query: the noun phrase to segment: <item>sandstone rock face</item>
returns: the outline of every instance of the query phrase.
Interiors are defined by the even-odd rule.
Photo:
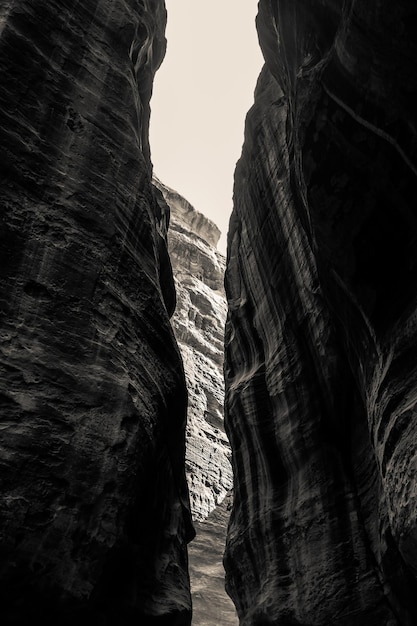
[[[154,179],[154,183],[161,192],[170,208],[169,247],[176,286],[177,306],[172,321],[184,361],[189,401],[186,446],[186,471],[191,500],[191,510],[195,523],[196,537],[189,547],[189,563],[193,609],[193,623],[197,626],[235,626],[238,622],[234,605],[225,591],[225,574],[222,561],[231,506],[232,470],[230,460],[230,445],[224,432],[224,379],[223,375],[224,345],[224,327],[226,316],[226,304],[224,285],[225,258],[216,249],[220,234],[219,229],[178,193]]]
[[[224,328],[226,316],[226,304],[224,285],[225,258],[217,251],[216,246],[221,233],[213,222],[194,209],[190,203],[176,192],[155,179],[154,183],[161,191],[170,209],[170,222],[168,244],[176,284],[177,306],[172,321],[175,333],[183,356],[189,399],[186,448],[186,469],[191,501],[192,516],[196,520],[204,520],[209,514],[225,497],[232,486],[232,470],[230,460],[230,445],[224,432],[224,381],[223,370],[224,348]]]
[[[225,591],[225,574],[222,562],[228,524],[232,502],[232,495],[230,492],[222,502],[210,514],[206,520],[195,522],[196,537],[189,546],[189,562],[193,608],[193,625],[198,626],[238,626],[238,620],[235,608],[232,601]]]
[[[18,0],[2,3],[0,10],[0,173],[1,236],[0,297],[1,436],[0,441],[1,592],[0,619],[3,624],[94,624],[120,626],[134,624],[190,624],[190,602],[185,541],[193,535],[184,467],[186,394],[183,368],[169,320],[175,304],[175,293],[166,245],[168,209],[151,185],[148,139],[149,102],[153,76],[165,53],[165,5],[161,0],[63,2]]]
[[[260,1],[257,25],[266,63],[257,86],[255,104],[247,117],[245,146],[236,171],[234,212],[230,224],[226,286],[229,308],[226,332],[226,425],[232,444],[235,479],[235,495],[226,555],[227,587],[235,601],[242,626],[266,625],[409,626],[416,623],[417,525],[417,420],[416,316],[417,220],[415,197],[417,166],[416,110],[417,78],[415,73],[417,8],[413,2],[360,1],[311,3],[289,0]]]

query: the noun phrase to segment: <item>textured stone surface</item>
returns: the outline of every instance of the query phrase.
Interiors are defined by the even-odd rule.
[[[256,102],[247,119],[245,145],[236,172],[234,211],[229,234],[226,284],[229,306],[226,334],[226,424],[231,439],[236,484],[226,557],[227,585],[236,603],[242,626],[269,625],[411,626],[416,623],[417,512],[417,433],[416,304],[417,220],[415,198],[417,165],[416,116],[417,79],[415,74],[417,9],[414,2],[360,1],[309,3],[291,0],[260,0],[258,30],[266,62],[256,90]]]
[[[224,381],[223,370],[224,348],[224,327],[226,315],[226,304],[224,285],[225,258],[217,250],[216,246],[221,233],[214,223],[193,208],[191,204],[178,193],[154,179],[155,184],[162,192],[170,208],[170,223],[168,241],[177,292],[177,306],[172,321],[184,361],[189,399],[186,448],[186,468],[191,500],[191,509],[194,520],[204,520],[232,487],[232,470],[230,460],[230,445],[224,432]]]
[[[225,574],[222,562],[231,504],[232,470],[230,460],[230,446],[224,431],[224,384],[223,369],[224,327],[226,315],[226,302],[223,283],[224,279],[225,259],[216,249],[220,233],[217,227],[178,193],[154,179],[154,183],[162,193],[170,208],[169,248],[176,286],[177,306],[172,321],[184,360],[189,400],[186,446],[186,468],[191,500],[191,510],[195,523],[196,537],[189,547],[189,563],[193,609],[193,623],[197,626],[235,626],[238,622],[234,605],[225,591]]]
[[[198,626],[237,626],[238,620],[235,608],[231,599],[225,592],[225,574],[222,562],[227,528],[232,502],[232,496],[230,492],[223,501],[210,514],[206,520],[195,522],[196,537],[189,546],[189,564],[193,605],[193,625]]]
[[[184,462],[186,394],[183,368],[169,320],[176,300],[165,240],[168,210],[152,188],[148,141],[149,102],[153,76],[165,52],[165,5],[161,0],[68,2],[18,0],[0,3],[0,182],[1,228],[0,300],[1,434],[0,445],[1,515],[0,622],[22,626],[27,623],[124,625],[141,623],[189,624],[190,600],[185,542],[192,534]]]

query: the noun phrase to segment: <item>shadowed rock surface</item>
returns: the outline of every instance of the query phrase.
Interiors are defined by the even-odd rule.
[[[300,0],[260,1],[257,25],[266,64],[257,85],[255,105],[248,114],[244,149],[236,170],[234,208],[229,231],[226,285],[229,309],[226,333],[226,426],[232,444],[235,479],[235,497],[226,552],[227,586],[237,605],[241,626],[330,626],[411,626],[416,624],[417,524],[417,441],[416,294],[417,230],[416,199],[417,150],[416,131],[417,78],[415,70],[417,9],[414,2],[359,1],[307,3]]]
[[[165,4],[158,0],[130,1],[86,0],[82,3],[18,0],[0,6],[0,173],[1,236],[0,295],[1,438],[0,443],[1,516],[0,618],[1,624],[93,624],[120,626],[134,624],[190,624],[190,601],[185,540],[193,536],[184,466],[186,395],[183,368],[169,320],[175,305],[175,291],[165,242],[169,210],[151,186],[148,138],[149,101],[153,76],[165,53]]]
[[[204,520],[223,499],[232,486],[232,470],[230,460],[230,445],[224,432],[224,378],[223,371],[224,349],[224,328],[226,316],[226,300],[224,290],[225,258],[216,248],[221,233],[216,225],[198,211],[181,195],[154,179],[155,185],[161,190],[170,209],[170,221],[168,243],[176,285],[177,305],[172,323],[183,357],[188,390],[188,411],[186,449],[186,471],[190,493],[192,517],[196,520]]]

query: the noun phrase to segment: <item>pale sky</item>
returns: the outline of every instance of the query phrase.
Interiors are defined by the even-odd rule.
[[[225,253],[226,234],[232,205],[233,174],[236,162],[240,156],[243,139],[245,115],[253,103],[253,93],[263,62],[257,39],[255,24],[258,0],[166,0],[168,15],[167,35],[168,45],[166,57],[156,75],[151,107],[150,145],[155,174],[161,181],[181,194],[198,210],[215,222],[222,232],[219,249]]]

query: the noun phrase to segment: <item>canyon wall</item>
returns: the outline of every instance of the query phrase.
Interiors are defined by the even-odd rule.
[[[183,357],[188,391],[188,414],[186,434],[186,473],[190,494],[192,516],[195,521],[196,536],[188,549],[193,609],[193,623],[197,626],[235,626],[238,622],[233,604],[225,591],[225,575],[222,562],[231,504],[232,475],[230,446],[224,431],[224,378],[223,374],[224,330],[226,315],[226,302],[224,287],[225,258],[216,248],[221,233],[214,223],[198,211],[181,195],[154,178],[154,184],[161,192],[170,209],[168,248],[171,256],[177,296],[177,304],[172,323]]]
[[[95,624],[117,626],[136,624],[189,624],[191,615],[186,543],[193,535],[185,473],[186,386],[181,359],[169,320],[175,306],[175,289],[165,240],[170,211],[151,184],[148,136],[149,108],[153,76],[164,55],[166,10],[163,0],[88,0],[76,2],[5,0],[0,8],[0,141],[1,262],[0,266],[1,468],[1,516],[0,619],[3,624]]]
[[[266,63],[256,87],[255,104],[247,116],[244,149],[236,170],[233,213],[229,230],[226,287],[229,309],[226,330],[226,426],[232,444],[235,494],[226,550],[227,587],[236,604],[241,626],[329,626],[411,626],[417,622],[417,424],[416,417],[417,381],[416,353],[417,341],[417,216],[416,209],[417,141],[416,132],[417,76],[415,70],[417,9],[414,2],[403,0],[394,4],[385,0],[307,3],[303,0],[261,0],[256,24]]]
[[[221,233],[214,223],[198,211],[180,194],[155,179],[154,183],[161,192],[170,209],[168,247],[172,264],[177,294],[177,305],[172,321],[183,359],[188,391],[188,414],[186,434],[186,472],[190,494],[192,515],[195,520],[204,520],[217,505],[221,503],[232,486],[231,452],[224,428],[224,380],[223,371],[224,349],[224,328],[226,316],[226,301],[224,289],[225,258],[216,248]]]

